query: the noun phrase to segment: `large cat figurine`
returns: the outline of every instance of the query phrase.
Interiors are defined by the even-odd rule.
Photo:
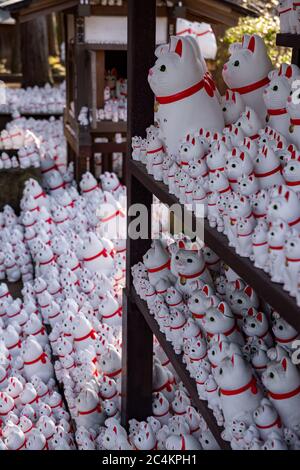
[[[156,51],[157,60],[154,66],[150,69],[148,79],[151,88],[156,96],[158,110],[156,115],[169,153],[177,154],[179,148],[179,144],[191,130],[203,127],[207,129],[224,130],[224,118],[218,98],[218,93],[212,80],[208,73],[198,45],[195,39],[189,36],[180,38],[172,36],[169,47],[165,46],[158,47]]]
[[[228,62],[223,66],[223,78],[228,87],[234,92],[238,92],[242,97],[244,103],[252,108],[262,120],[266,115],[266,107],[263,98],[264,90],[269,83],[268,75],[272,68],[272,64],[267,52],[263,39],[259,36],[255,34],[253,35],[244,35],[242,43],[235,43],[230,48],[231,55]]]

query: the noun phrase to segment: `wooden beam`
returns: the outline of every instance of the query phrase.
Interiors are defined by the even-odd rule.
[[[77,6],[78,2],[77,0],[63,0],[59,1],[55,0],[41,0],[43,1],[29,3],[31,4],[19,10],[17,8],[10,10],[13,17],[17,17],[21,23],[29,21],[39,16],[43,15],[47,15],[54,12],[64,11]]]
[[[131,300],[131,293],[133,289],[131,275],[131,268],[141,257],[149,247],[151,243],[151,212],[152,194],[145,192],[143,184],[134,178],[128,170],[128,162],[131,155],[131,140],[132,136],[145,134],[145,128],[153,122],[153,114],[154,98],[147,81],[148,72],[154,61],[156,18],[156,0],[129,0],[128,5],[128,148],[125,166],[128,196],[127,201],[128,208],[137,203],[143,203],[148,209],[148,220],[149,230],[147,239],[132,240],[129,232],[127,239],[127,294],[124,298],[123,323],[122,378],[122,424],[127,425],[129,419],[134,418],[141,420],[152,414],[152,376],[153,336],[150,328],[136,306]],[[130,223],[132,219],[129,215],[126,223]]]

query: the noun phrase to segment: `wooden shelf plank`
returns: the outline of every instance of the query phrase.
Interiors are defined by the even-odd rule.
[[[157,323],[153,316],[149,312],[146,302],[140,299],[140,298],[134,290],[133,295],[133,299],[152,331],[158,340],[164,351],[170,360],[174,368],[190,395],[193,403],[202,415],[207,424],[221,448],[229,450],[230,448],[229,444],[221,438],[221,433],[222,429],[217,424],[212,411],[208,409],[207,402],[199,399],[195,380],[191,378],[189,373],[182,359],[182,355],[177,355],[175,352],[171,343],[167,341],[165,335],[160,331]]]
[[[127,51],[127,44],[119,43],[86,43],[88,42],[81,44],[77,44],[77,48],[79,49],[90,50],[94,50],[115,51]]]
[[[297,305],[295,299],[282,289],[282,285],[272,282],[270,277],[262,270],[255,267],[249,258],[244,258],[237,255],[234,249],[229,246],[227,237],[216,230],[210,227],[206,219],[204,222],[204,242],[241,277],[254,288],[258,295],[271,305],[281,316],[300,332],[300,309]],[[169,193],[167,186],[160,182],[156,182],[152,176],[147,173],[144,164],[131,160],[129,161],[129,169],[136,178],[141,181],[146,189],[151,192],[162,202],[168,205],[176,204],[180,203],[177,198]],[[197,218],[193,216],[193,223]],[[202,239],[201,234],[198,235]]]
[[[113,133],[111,134],[120,133],[126,133],[127,131],[127,122],[123,121],[116,122],[108,121],[100,121],[102,122],[97,122],[95,126],[91,128],[91,132],[95,138],[96,134],[108,134]]]
[[[277,34],[276,41],[276,45],[279,46],[300,49],[300,35],[295,34],[291,34],[285,33],[286,34],[281,33]]]

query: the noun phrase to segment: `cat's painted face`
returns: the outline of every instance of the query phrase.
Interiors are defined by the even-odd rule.
[[[255,35],[249,36],[245,35],[242,44],[235,44],[230,48],[231,56],[228,62],[224,65],[222,74],[225,82],[230,88],[244,86],[255,82],[266,77],[271,69],[272,65],[267,53],[263,40],[259,36]]]
[[[199,59],[199,49],[196,43],[189,38],[180,38],[172,37],[169,48],[165,46],[158,48],[156,52],[158,58],[155,64],[149,71],[148,80],[151,88],[156,96],[168,96],[184,90],[194,85],[202,79],[205,71],[204,66]]]

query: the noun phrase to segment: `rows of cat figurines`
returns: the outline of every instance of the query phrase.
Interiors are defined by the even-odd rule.
[[[146,138],[134,137],[132,141],[132,158],[145,164],[147,171],[157,181],[163,181],[168,187],[170,193],[176,195],[181,203],[186,205],[197,214],[207,217],[210,225],[227,236],[229,243],[240,256],[251,258],[256,266],[269,273],[273,281],[282,283],[285,289],[300,302],[299,290],[300,242],[298,235],[300,226],[300,207],[299,203],[300,179],[299,147],[300,143],[300,106],[298,80],[300,76],[300,70],[297,66],[284,64],[277,71],[273,70],[262,39],[255,35],[251,37],[245,35],[242,44],[232,46],[230,59],[223,69],[224,80],[231,87],[221,99],[224,127],[221,131],[191,128],[180,140],[174,152],[170,152],[169,140],[164,133],[168,122],[162,126],[160,122],[147,128]],[[244,77],[252,57],[256,56],[257,64],[252,72],[252,86]],[[185,99],[181,99],[182,117],[178,109],[178,124],[185,115],[184,104]],[[173,122],[168,136],[180,132]],[[189,45],[182,39],[182,49]],[[165,52],[164,58],[175,55]],[[257,80],[266,74],[265,80]]]
[[[184,236],[181,240],[154,240],[151,249],[143,256],[143,261],[132,268],[134,286],[139,296],[145,300],[161,331],[172,344],[176,353],[181,354],[188,371],[196,383],[200,399],[206,400],[219,425],[225,426],[223,438],[230,441],[233,448],[243,448],[248,445],[261,449],[271,436],[276,440],[275,447],[285,448],[284,437],[292,434],[298,443],[300,416],[300,375],[295,363],[294,351],[295,341],[300,338],[298,332],[267,305],[261,302],[253,289],[242,280],[229,267],[225,269],[219,258],[207,247],[201,249]],[[251,444],[245,444],[251,435]]]

